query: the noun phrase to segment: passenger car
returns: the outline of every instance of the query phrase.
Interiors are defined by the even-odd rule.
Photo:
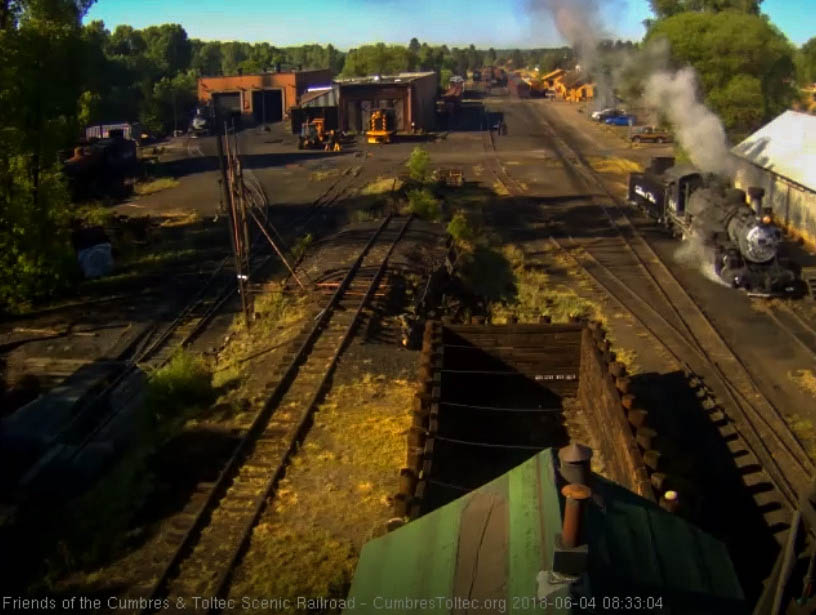
[[[635,123],[636,119],[634,115],[619,115],[607,118],[603,121],[608,125],[627,126]]]
[[[592,120],[599,121],[603,121],[607,119],[613,117],[624,114],[622,113],[624,112],[616,108],[607,108],[602,110],[593,112],[590,116]]]

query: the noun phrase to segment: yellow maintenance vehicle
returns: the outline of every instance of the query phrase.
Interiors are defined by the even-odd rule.
[[[394,134],[396,133],[396,120],[392,109],[377,109],[372,112],[370,118],[370,129],[365,133],[367,138],[367,143],[390,143]]]
[[[326,131],[323,118],[315,118],[302,124],[298,144],[298,149],[322,149],[326,151],[333,151],[338,152],[342,150],[338,136],[335,130]]]

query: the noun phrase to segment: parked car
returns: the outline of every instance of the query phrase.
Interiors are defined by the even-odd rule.
[[[631,115],[616,115],[618,116],[611,117],[604,120],[604,122],[608,125],[626,126],[634,124],[636,120],[635,116]]]
[[[621,115],[623,115],[623,111],[619,109],[615,108],[607,108],[602,110],[593,112],[590,116],[592,120],[599,121],[604,121],[609,118]]]
[[[672,142],[673,138],[671,134],[664,130],[659,129],[653,126],[646,126],[637,129],[631,138],[631,141],[636,143],[645,142],[655,142],[657,143]]]

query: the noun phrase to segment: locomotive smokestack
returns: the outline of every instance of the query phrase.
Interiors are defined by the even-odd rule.
[[[761,217],[763,215],[762,206],[762,202],[765,192],[763,188],[759,187],[749,187],[747,191],[749,196],[751,206],[757,217]]]

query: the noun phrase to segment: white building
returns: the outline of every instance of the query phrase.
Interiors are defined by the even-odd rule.
[[[816,116],[794,111],[786,111],[732,149],[738,161],[738,170],[736,176],[736,186],[745,190],[750,185],[759,186],[765,189],[765,206],[772,207],[776,220],[793,235],[803,238],[811,247],[816,247]]]

